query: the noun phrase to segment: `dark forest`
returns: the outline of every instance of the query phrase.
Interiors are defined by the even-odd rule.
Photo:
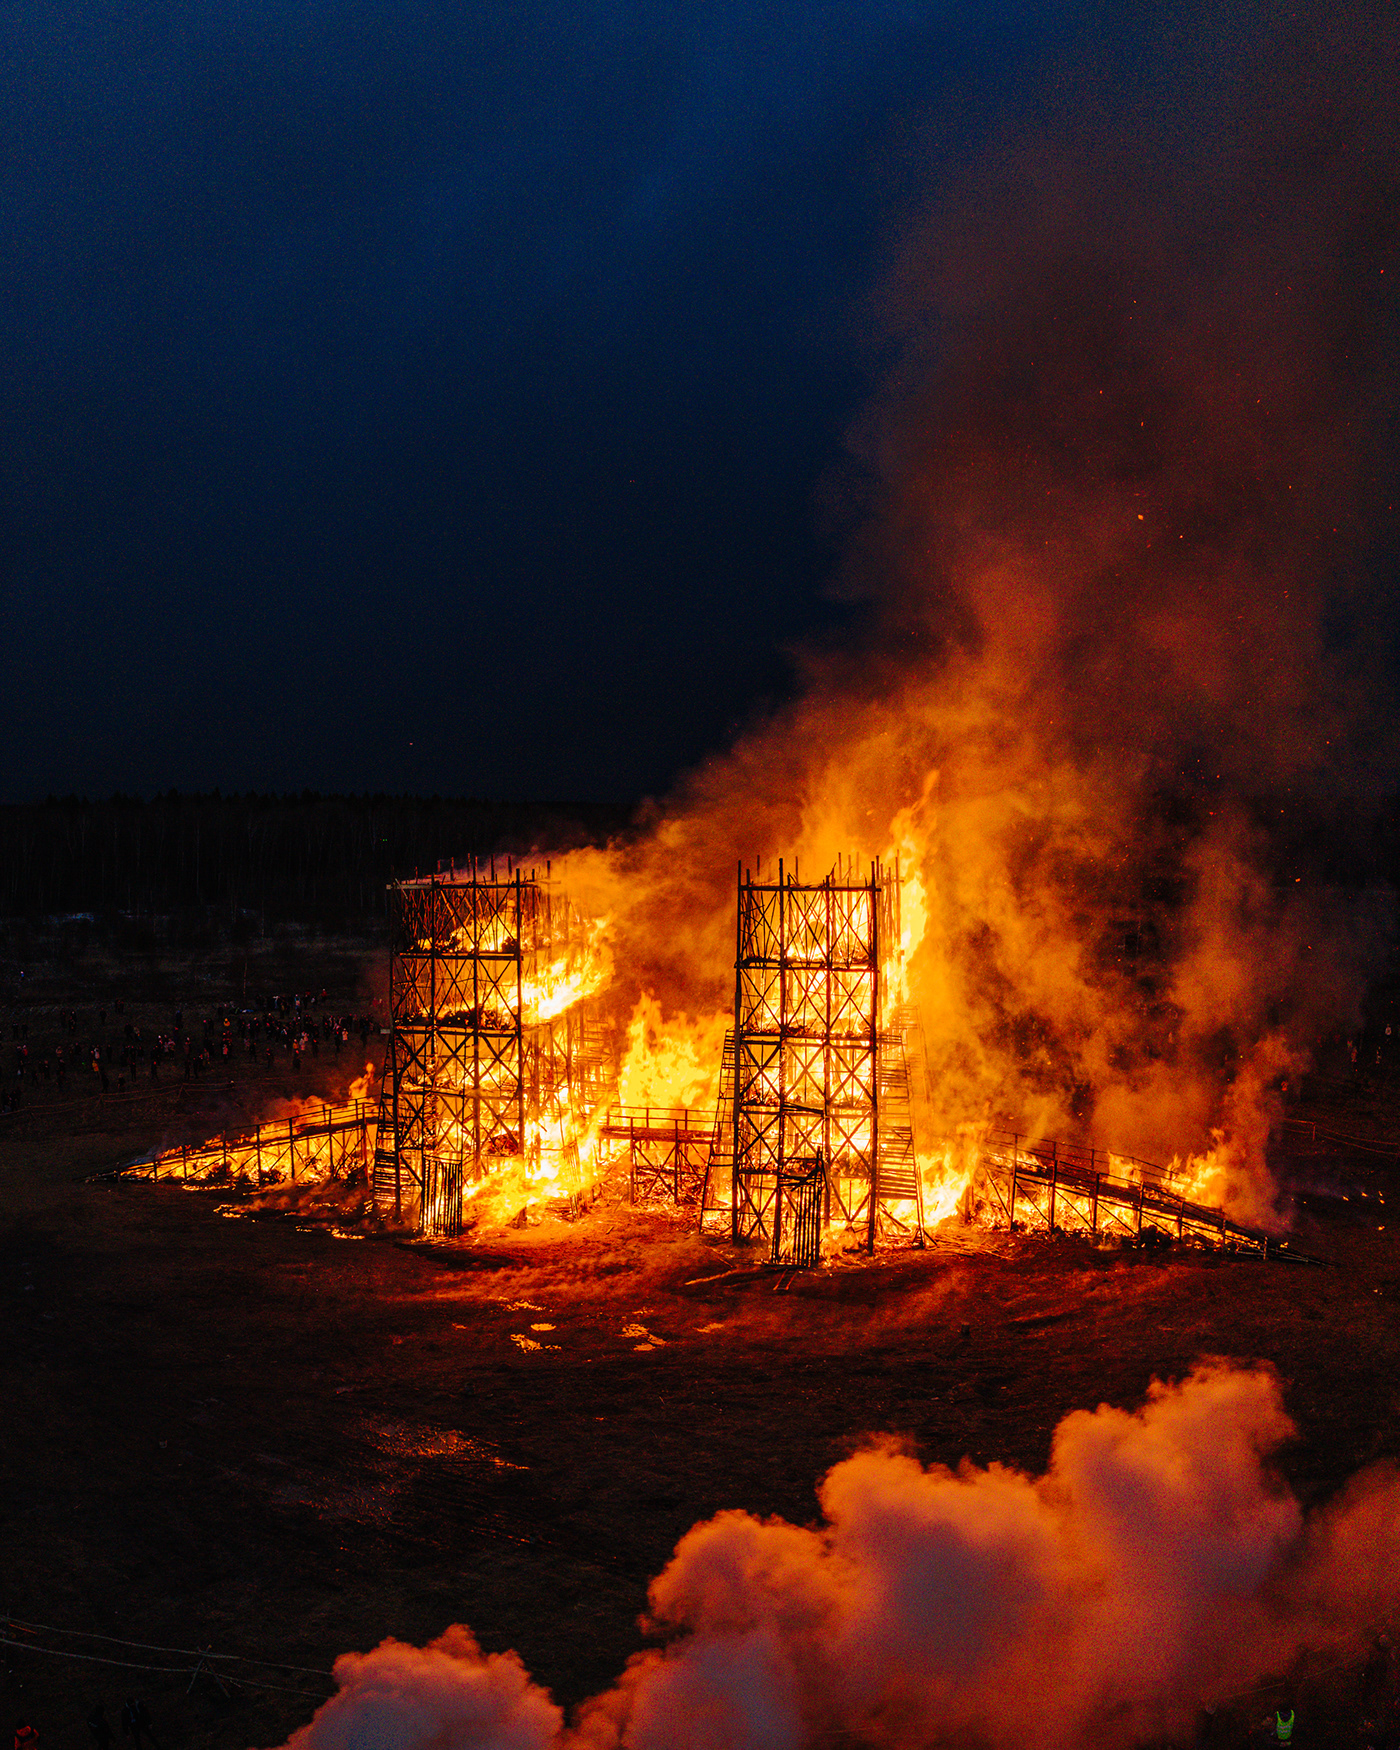
[[[625,830],[629,811],[616,806],[562,803],[506,803],[463,798],[368,795],[226,796],[216,793],[197,795],[166,794],[151,800],[58,798],[0,809],[0,916],[35,919],[90,914],[94,922],[196,913],[236,930],[240,923],[257,930],[287,919],[330,926],[384,916],[387,881],[455,859],[559,854],[582,844],[603,841]]]

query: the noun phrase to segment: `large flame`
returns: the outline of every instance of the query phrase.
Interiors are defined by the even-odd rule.
[[[521,994],[525,1024],[531,1026],[554,1020],[607,986],[613,974],[613,957],[607,938],[610,918],[604,917],[585,921],[583,941],[522,980]]]
[[[659,1002],[645,991],[638,998],[627,1029],[626,1047],[619,1079],[619,1100],[626,1107],[677,1109],[682,1108],[711,1109],[716,1103],[725,1031],[732,1018],[724,1013],[693,1020],[683,1013],[664,1018]]]
[[[909,239],[882,297],[895,369],[856,430],[838,498],[853,506],[840,592],[849,611],[844,639],[802,659],[795,699],[689,778],[633,840],[571,856],[564,882],[584,916],[612,920],[587,951],[539,974],[526,998],[532,1021],[555,1017],[605,984],[632,1015],[619,1093],[629,1105],[711,1104],[733,992],[735,867],[782,855],[812,877],[878,859],[899,872],[898,938],[885,945],[882,1026],[907,1009],[920,1021],[919,1153],[932,1215],[957,1207],[979,1136],[997,1126],[1171,1164],[1176,1188],[1250,1222],[1271,1220],[1276,1203],[1264,1151],[1291,1081],[1320,1033],[1352,1020],[1382,932],[1354,896],[1339,907],[1308,891],[1277,832],[1296,800],[1390,782],[1394,738],[1377,735],[1363,640],[1343,631],[1389,621],[1363,594],[1373,409],[1368,340],[1394,191],[1319,151],[1297,155],[1287,178],[1242,153],[1237,187],[1220,172],[1175,214],[1110,167],[1081,185],[1060,165],[1016,159],[946,192],[936,222]],[[581,1115],[504,1146],[493,1182],[506,1204],[566,1186],[590,1140]],[[1361,132],[1368,146],[1392,127],[1377,113]]]
[[[923,1171],[936,1209],[957,1201],[959,1138],[991,1123],[1176,1165],[1180,1186],[1246,1220],[1269,1220],[1276,1201],[1264,1154],[1283,1091],[1321,1033],[1352,1020],[1381,933],[1359,903],[1327,907],[1290,866],[1276,831],[1299,794],[1330,795],[1373,757],[1366,696],[1335,635],[1338,608],[1365,625],[1357,600],[1358,456],[1366,425],[1328,325],[1330,198],[1303,176],[1284,210],[1264,212],[1252,184],[1231,214],[1232,236],[1256,252],[1247,275],[1144,209],[1133,226],[1107,225],[1067,178],[1038,199],[1010,165],[999,210],[984,183],[966,220],[951,199],[934,234],[909,245],[891,298],[905,351],[853,440],[864,503],[842,589],[866,616],[842,650],[807,659],[802,696],[689,779],[640,842],[571,859],[570,878],[590,909],[614,913],[621,976],[667,1015],[725,1014],[732,1000],[734,865],[781,854],[817,879],[843,859],[898,861],[901,933],[886,957],[886,1013],[907,1005],[921,1018],[930,1080]],[[651,1058],[683,1050],[685,1030],[652,1016],[644,1029]],[[1309,213],[1308,243],[1298,255],[1298,203]]]

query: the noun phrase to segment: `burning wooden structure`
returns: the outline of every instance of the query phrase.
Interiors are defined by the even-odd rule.
[[[734,1030],[726,1042],[716,1127],[701,1202],[701,1227],[728,1227],[732,1240],[764,1243],[774,1264],[813,1265],[819,1259],[821,1229],[832,1222],[860,1230],[871,1251],[882,1225],[892,1224],[923,1238],[922,1187],[915,1157],[909,1079],[899,1015],[882,1025],[882,959],[898,942],[898,874],[875,862],[864,880],[836,870],[818,885],[803,885],[779,861],[777,879],[765,882],[740,869],[737,886]]]
[[[588,1116],[603,1100],[602,1054],[587,1025],[586,1000],[602,980],[587,928],[548,871],[471,867],[394,882],[391,887],[390,1036],[384,1069],[374,1170],[375,1197],[391,1204],[395,1219],[416,1218],[420,1232],[446,1237],[462,1233],[467,1206],[488,1181],[510,1174],[533,1196],[577,1196],[584,1181],[579,1144]]]
[[[374,1152],[377,1108],[371,1101],[358,1100],[335,1106],[308,1106],[286,1118],[260,1123],[250,1132],[224,1133],[199,1145],[170,1148],[125,1169],[130,1176],[173,1179],[186,1183],[218,1185],[244,1183],[262,1188],[283,1183],[315,1183],[347,1176],[366,1167]]]
[[[1029,1141],[1014,1133],[993,1132],[967,1146],[969,1210],[994,1226],[1031,1232],[1103,1234],[1141,1242],[1145,1234],[1268,1255],[1271,1248],[1293,1256],[1265,1233],[1230,1220],[1220,1208],[1195,1203],[1173,1189],[1169,1172],[1157,1165],[1103,1150],[1054,1140]]]
[[[845,863],[812,886],[778,863],[776,879],[737,875],[734,1023],[724,1040],[716,1102],[697,1108],[617,1105],[620,1028],[605,1026],[595,1000],[612,972],[598,936],[544,870],[469,866],[391,884],[390,1031],[378,1103],[315,1108],[192,1148],[167,1150],[126,1170],[196,1184],[270,1185],[341,1178],[368,1166],[378,1209],[430,1236],[459,1237],[480,1213],[492,1221],[518,1220],[527,1206],[575,1206],[606,1160],[626,1167],[631,1202],[664,1202],[696,1213],[701,1231],[766,1248],[770,1263],[791,1268],[819,1263],[823,1229],[841,1227],[873,1251],[881,1234],[924,1241],[926,1189],[915,1145],[911,1060],[925,1071],[917,1016],[893,998],[902,985],[899,871],[874,862],[862,879]],[[1116,1153],[1000,1132],[979,1132],[924,1150],[934,1208],[1013,1230],[1172,1238],[1268,1254],[1271,1240],[1188,1198],[1164,1170]]]
[[[672,1202],[678,1207],[694,1207],[705,1184],[706,1170],[715,1149],[716,1112],[689,1109],[616,1106],[607,1109],[596,1132],[603,1143],[626,1148],[629,1171],[629,1199],[632,1203],[655,1201]]]

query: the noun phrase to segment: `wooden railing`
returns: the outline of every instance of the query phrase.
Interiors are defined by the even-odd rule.
[[[378,1114],[377,1102],[357,1101],[337,1107],[325,1106],[254,1126],[253,1132],[224,1133],[199,1145],[174,1147],[128,1167],[125,1175],[199,1183],[235,1181],[244,1176],[258,1184],[323,1180],[344,1172],[350,1165],[366,1166],[372,1158]]]

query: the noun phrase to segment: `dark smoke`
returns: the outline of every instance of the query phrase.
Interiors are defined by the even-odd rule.
[[[1290,850],[1299,822],[1340,797],[1373,797],[1396,782],[1395,649],[1393,518],[1397,175],[1394,20],[1352,9],[1339,19],[1272,22],[1239,72],[1240,89],[1195,139],[1055,137],[1005,150],[939,190],[931,216],[907,240],[877,308],[896,359],[853,439],[853,466],[841,488],[850,554],[840,586],[862,618],[844,646],[805,656],[805,696],[691,779],[640,846],[577,866],[581,889],[614,917],[622,972],[672,1010],[722,1012],[732,951],[733,863],[783,854],[819,879],[842,853],[900,858],[921,930],[906,975],[925,1027],[941,1131],[995,1119],[1040,1134],[1072,1134],[1165,1162],[1180,1156],[1195,1193],[1256,1221],[1277,1219],[1263,1148],[1281,1112],[1280,1090],[1327,1031],[1354,1023],[1367,980],[1390,942],[1388,910],[1320,890]]]

